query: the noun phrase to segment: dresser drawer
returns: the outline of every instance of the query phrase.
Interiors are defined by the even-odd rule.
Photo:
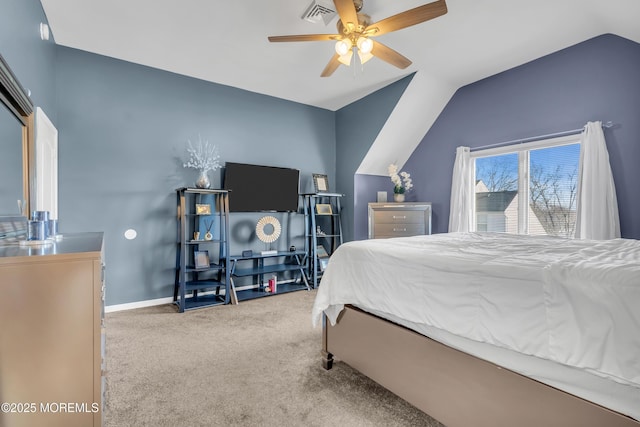
[[[425,226],[424,221],[420,224],[376,224],[375,229],[375,233],[374,238],[398,237],[402,237],[418,235],[422,235],[426,234],[426,230]]]
[[[427,235],[431,234],[431,204],[423,202],[410,202],[406,203],[368,203],[368,238],[375,238],[404,237],[419,235]]]
[[[409,210],[380,210],[374,212],[374,220],[376,224],[425,224],[425,211]]]

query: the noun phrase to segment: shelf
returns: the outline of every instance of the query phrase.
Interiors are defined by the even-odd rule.
[[[213,288],[221,287],[225,287],[225,284],[219,281],[209,280],[199,280],[195,281],[189,281],[185,283],[185,291],[190,291],[206,289]]]
[[[252,260],[268,258],[287,256],[302,256],[306,255],[306,251],[279,251],[275,254],[262,255],[258,252],[250,256],[234,255],[230,255],[229,259],[233,262],[248,260]]]
[[[185,304],[183,308],[180,301],[177,301],[174,303],[180,307],[181,311],[186,311],[190,310],[209,306],[220,305],[225,304],[225,295],[205,294],[207,295],[199,295],[196,297],[189,297],[184,299]]]
[[[187,244],[208,244],[215,243],[219,244],[221,243],[225,243],[225,240],[214,239],[212,240],[191,240],[184,242]]]
[[[180,192],[196,194],[209,194],[226,195],[228,192],[228,190],[216,189],[207,189],[191,187],[181,187],[183,188],[179,188],[175,191]]]
[[[238,301],[245,301],[257,298],[265,297],[287,293],[297,291],[303,290],[307,290],[306,284],[302,283],[277,283],[277,293],[266,292],[258,288],[248,289],[237,291],[237,297]]]
[[[275,273],[289,271],[302,270],[304,266],[296,264],[276,264],[260,267],[249,268],[239,269],[235,269],[231,274],[237,277],[257,275]]]
[[[184,187],[176,190],[177,228],[176,269],[173,300],[178,307],[180,312],[191,309],[214,305],[230,303],[229,248],[228,191],[224,190],[189,188]],[[208,240],[203,239],[194,240],[193,237],[198,228],[198,222],[208,218],[212,218],[212,227],[208,227],[215,238]],[[194,261],[198,250],[204,250],[213,255],[209,260],[202,263],[203,268],[196,268]],[[195,208],[202,200],[201,196],[207,197],[207,203],[211,208],[215,207],[210,214],[198,213]],[[201,231],[200,237],[206,235]]]
[[[224,265],[214,264],[210,264],[210,266],[209,267],[201,268],[196,268],[192,265],[186,266],[185,272],[190,273],[201,273],[212,271],[218,271],[224,269]],[[180,270],[179,268],[178,266],[178,270]]]
[[[306,245],[308,252],[305,264],[310,283],[313,288],[317,287],[322,274],[318,252],[318,248],[322,245],[330,257],[343,242],[341,218],[341,198],[345,195],[337,193],[312,193],[310,194],[303,194],[304,200],[304,210],[306,230],[305,229]],[[324,214],[317,211],[318,206],[328,204],[331,208],[331,213]],[[329,213],[329,208],[325,210]]]
[[[300,195],[304,196],[316,198],[317,197],[343,197],[344,195],[345,194],[337,193],[317,192],[319,193],[303,193]]]
[[[260,252],[249,256],[234,255],[229,257],[231,267],[230,272],[232,293],[231,300],[235,303],[261,297],[274,295],[303,289],[310,290],[305,273],[306,264],[305,264],[307,252],[298,250],[296,251],[279,251],[275,253],[262,255]],[[259,285],[258,287],[236,291],[233,278],[250,276],[257,277],[259,282],[266,276],[289,271],[300,272],[299,283],[278,283],[276,293],[265,292],[263,286]],[[274,258],[278,257],[283,258],[282,262],[265,265],[265,259]],[[249,263],[252,267],[238,268],[238,264],[244,262]]]

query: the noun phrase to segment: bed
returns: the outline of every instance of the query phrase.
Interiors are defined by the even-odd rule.
[[[353,367],[448,426],[640,426],[640,240],[622,239],[603,241],[571,240],[542,236],[523,236],[493,233],[450,233],[437,235],[349,242],[340,246],[332,256],[320,284],[312,312],[313,324],[323,323],[323,365],[330,370],[334,357]]]

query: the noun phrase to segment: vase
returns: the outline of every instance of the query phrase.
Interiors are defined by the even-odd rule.
[[[405,195],[400,193],[394,193],[394,201],[397,202],[404,202],[405,200]]]
[[[196,187],[199,188],[206,189],[210,187],[210,181],[208,177],[207,171],[203,170],[201,170],[200,169],[198,178],[195,183]]]

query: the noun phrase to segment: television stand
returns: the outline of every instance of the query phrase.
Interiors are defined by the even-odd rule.
[[[231,297],[231,304],[237,304],[242,301],[301,290],[311,290],[304,272],[306,251],[270,251],[270,254],[234,255],[229,256]],[[278,282],[276,292],[266,292],[264,284],[265,276],[270,277],[285,272],[299,273],[299,277],[291,282]],[[233,278],[253,276],[257,280],[258,286],[252,286],[248,289],[237,290]],[[264,263],[268,259],[274,259],[275,263]],[[252,266],[242,266],[248,263]]]

